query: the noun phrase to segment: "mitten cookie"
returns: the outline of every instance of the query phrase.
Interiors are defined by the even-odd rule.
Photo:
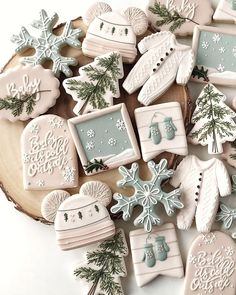
[[[82,49],[84,54],[91,57],[95,57],[118,49],[125,63],[133,63],[137,55],[136,42],[136,35],[141,35],[146,32],[148,25],[148,21],[144,12],[140,9],[135,7],[131,7],[125,10],[124,14],[112,11],[112,9],[108,4],[101,2],[97,2],[90,7],[84,17],[84,20],[88,27],[87,33],[82,45]]]
[[[66,120],[56,115],[43,115],[31,121],[25,128],[21,136],[21,150],[23,170],[23,176],[24,188],[27,190],[42,190],[77,187],[78,183],[78,172],[77,157],[75,148]]]
[[[236,292],[236,247],[234,241],[227,235],[218,231],[214,231],[206,235],[199,235],[193,242],[189,251],[187,261],[186,272],[183,295],[213,294],[216,295],[234,295]]]

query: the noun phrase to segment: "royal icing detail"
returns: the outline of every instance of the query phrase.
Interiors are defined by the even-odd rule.
[[[119,85],[119,79],[123,78],[123,69],[122,58],[118,52],[114,51],[102,56],[97,57],[93,62],[79,69],[79,76],[63,80],[63,85],[67,93],[71,95],[72,97],[77,103],[73,111],[77,115],[94,111],[105,108],[109,106],[113,105],[113,97],[117,98],[120,96]]]
[[[67,188],[76,187],[78,184],[78,175],[77,158],[74,145],[65,119],[55,115],[44,115],[32,120],[25,128],[21,137],[21,145],[24,187],[27,190],[42,190],[58,188]]]
[[[175,228],[173,224],[168,223],[159,227],[154,227],[150,234],[146,233],[143,229],[134,230],[129,233],[132,257],[136,281],[138,286],[142,287],[147,284],[160,275],[162,275],[180,278],[184,277],[183,265],[178,243]]]
[[[196,238],[191,246],[188,256],[184,290],[184,295],[198,294],[231,295],[235,295],[236,281],[236,249],[234,241],[225,234],[217,231],[212,233],[214,238],[211,243],[204,243],[205,239],[203,235],[201,235]]]
[[[68,120],[70,130],[72,135],[83,167],[86,174],[90,175],[118,167],[119,167],[121,163],[125,165],[140,158],[140,154],[133,129],[127,110],[124,104],[119,104],[105,109]],[[88,131],[90,134],[92,129],[94,137],[88,136]],[[119,124],[117,128],[117,123]]]
[[[151,232],[154,225],[159,224],[163,221],[161,219],[156,213],[155,207],[160,203],[164,206],[167,215],[172,216],[175,212],[175,210],[183,208],[183,205],[179,199],[181,194],[179,188],[168,193],[162,190],[161,185],[163,181],[170,178],[173,174],[173,170],[168,170],[167,165],[167,160],[163,159],[157,164],[152,161],[148,162],[148,167],[152,175],[152,179],[149,181],[144,181],[139,178],[139,166],[137,163],[133,163],[130,170],[123,166],[119,167],[119,171],[123,178],[122,180],[118,181],[117,186],[122,188],[129,187],[133,187],[135,191],[132,197],[128,197],[120,193],[116,193],[112,196],[117,202],[117,204],[111,207],[111,212],[115,214],[123,211],[123,219],[126,221],[130,219],[132,215],[134,207],[138,205],[144,208],[142,212],[134,221],[134,226],[143,226],[146,232]]]
[[[227,161],[228,164],[236,168],[236,141],[232,141],[234,142],[228,142],[223,145],[223,154],[221,154],[222,159]]]
[[[141,147],[143,161],[147,162],[154,158],[161,153],[165,151],[180,155],[188,155],[188,150],[186,136],[182,113],[181,108],[179,103],[175,102],[160,104],[148,107],[137,108],[135,111],[135,115],[136,123],[138,130]]]
[[[177,35],[184,36],[188,35],[192,35],[194,27],[197,25],[205,25],[210,24],[213,12],[210,1],[192,0],[149,0],[149,4],[147,10],[148,18],[154,28],[163,30],[168,30],[172,31]]]
[[[43,64],[46,60],[50,59],[53,63],[52,71],[58,77],[62,71],[67,77],[72,76],[72,72],[68,66],[74,66],[77,64],[77,60],[72,57],[65,57],[60,54],[60,50],[63,46],[68,45],[75,48],[79,49],[81,47],[81,43],[78,39],[81,34],[80,28],[74,29],[71,21],[66,23],[63,31],[61,35],[55,35],[52,31],[58,20],[58,16],[55,12],[50,18],[45,10],[41,10],[39,14],[41,19],[33,21],[32,26],[36,29],[40,31],[40,37],[35,37],[30,35],[26,28],[22,26],[20,33],[12,36],[11,41],[17,45],[16,52],[23,52],[27,49],[33,47],[35,50],[35,54],[31,56],[27,56],[22,58],[21,60],[23,64],[28,64],[32,65]]]
[[[85,21],[88,26],[86,37],[83,42],[82,47],[83,53],[91,57],[96,57],[115,50],[118,48],[124,62],[129,63],[133,63],[137,55],[136,42],[136,35],[142,35],[147,30],[148,22],[146,15],[141,9],[135,7],[131,7],[125,10],[123,14],[117,12],[113,12],[111,7],[105,3],[98,2],[90,7],[85,15]]]
[[[220,210],[217,214],[216,217],[216,221],[219,221],[223,223],[223,228],[227,230],[231,228],[233,223],[236,219],[236,208],[233,208],[222,203],[220,206]],[[233,232],[232,235],[233,238],[236,238],[236,232]]]
[[[213,18],[215,21],[224,22],[231,22],[236,23],[236,1],[234,0],[220,0],[217,7],[215,12]]]
[[[124,89],[130,94],[134,92],[141,87],[142,87],[141,91],[139,92],[138,99],[143,105],[149,105],[157,99],[172,85],[175,80],[177,84],[184,85],[188,82],[191,75],[195,61],[193,52],[189,46],[183,45],[177,42],[175,35],[170,32],[163,31],[158,33],[153,34],[141,40],[138,45],[139,50],[142,56],[129,73],[123,84]]]
[[[233,119],[236,115],[234,111],[225,104],[226,96],[218,90],[215,86],[211,84],[207,84],[203,89],[200,95],[196,101],[196,108],[192,116],[191,122],[195,124],[188,137],[189,142],[193,144],[200,144],[204,146],[208,145],[208,154],[221,154],[223,150],[222,144],[228,141],[233,142],[236,138],[236,125]]]
[[[128,248],[125,237],[124,231],[121,229],[117,229],[114,237],[99,244],[91,247],[87,250],[85,254],[86,258],[84,262],[78,264],[74,270],[74,277],[79,280],[79,282],[81,285],[81,294],[88,295],[86,294],[96,295],[101,294],[108,295],[112,294],[117,295],[123,295],[124,293],[122,288],[121,283],[120,277],[125,277],[127,274],[124,257],[128,255]],[[95,281],[90,274],[91,270],[97,278]]]
[[[213,84],[234,86],[236,82],[236,73],[235,42],[236,32],[228,30],[214,27],[204,26],[196,26],[194,30],[193,42],[192,47],[195,53],[196,57],[196,63],[192,75],[192,80],[199,82],[209,82]]]
[[[1,90],[0,95],[0,118],[9,120],[13,122],[19,120],[24,121],[44,113],[57,102],[56,101],[60,94],[59,87],[59,81],[54,76],[51,70],[45,70],[41,65],[33,66],[20,66],[8,70],[4,73],[0,74],[0,86]]]

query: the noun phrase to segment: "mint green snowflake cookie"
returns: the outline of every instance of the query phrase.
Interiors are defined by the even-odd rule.
[[[68,66],[74,66],[77,64],[77,60],[72,57],[65,57],[60,54],[60,49],[66,45],[76,48],[81,48],[81,43],[78,39],[81,35],[82,31],[78,27],[77,29],[73,29],[71,21],[67,22],[64,27],[62,34],[58,36],[53,34],[53,29],[59,19],[57,14],[55,12],[50,18],[45,10],[40,10],[40,19],[36,21],[33,21],[32,26],[33,27],[41,31],[40,36],[38,37],[34,37],[29,33],[25,27],[22,27],[20,33],[17,35],[13,35],[11,39],[12,42],[17,44],[17,48],[15,50],[17,53],[22,52],[29,48],[35,48],[35,54],[31,56],[22,57],[21,62],[24,64],[29,64],[33,65],[42,64],[47,60],[51,60],[53,62],[53,66],[52,71],[54,72],[55,76],[59,76],[60,72],[62,72],[68,77],[72,76],[72,72]]]
[[[134,207],[138,205],[144,207],[142,212],[135,220],[133,225],[138,226],[143,225],[146,232],[151,232],[153,225],[161,224],[162,222],[161,218],[155,213],[155,207],[160,203],[163,205],[168,216],[172,216],[175,212],[175,209],[180,209],[185,207],[179,199],[181,195],[180,190],[176,189],[168,193],[164,192],[161,187],[163,181],[170,178],[173,174],[173,170],[167,168],[168,164],[166,159],[162,159],[157,165],[154,161],[148,161],[148,167],[152,175],[152,179],[149,181],[144,181],[139,178],[139,166],[137,163],[133,163],[131,169],[128,169],[122,166],[118,169],[123,178],[116,184],[120,187],[133,187],[135,191],[134,195],[130,197],[126,197],[119,193],[115,193],[113,197],[118,203],[111,208],[111,212],[115,214],[123,211],[123,219],[126,221],[130,219],[133,212]]]

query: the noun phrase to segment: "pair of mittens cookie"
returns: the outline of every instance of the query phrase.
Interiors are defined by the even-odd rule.
[[[71,195],[65,191],[53,191],[46,196],[42,202],[41,211],[44,218],[49,221],[54,223],[56,234],[57,243],[61,250],[70,250],[76,248],[81,247],[105,240],[115,235],[115,227],[114,223],[111,219],[108,210],[106,209],[112,198],[112,194],[110,188],[104,183],[96,181],[90,181],[81,186],[79,194]]]

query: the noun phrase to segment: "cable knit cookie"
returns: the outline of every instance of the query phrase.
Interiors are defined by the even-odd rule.
[[[175,35],[170,32],[164,31],[159,33],[153,34],[143,39],[138,45],[139,50],[142,56],[130,72],[123,84],[124,89],[130,94],[134,92],[139,88],[142,87],[137,99],[144,105],[149,105],[164,93],[176,79],[177,84],[184,85],[188,82],[192,72],[194,64],[194,55],[192,49],[188,46],[178,43],[175,37]]]
[[[204,233],[210,232],[219,204],[219,197],[225,197],[231,194],[231,181],[223,162],[215,158],[205,161],[201,161],[195,155],[191,155],[184,158],[177,168],[172,179],[170,180],[170,184],[177,188],[180,184],[180,188],[182,195],[182,200],[184,204],[184,208],[177,214],[177,225],[179,229],[186,230],[191,227],[195,215],[197,231]]]

